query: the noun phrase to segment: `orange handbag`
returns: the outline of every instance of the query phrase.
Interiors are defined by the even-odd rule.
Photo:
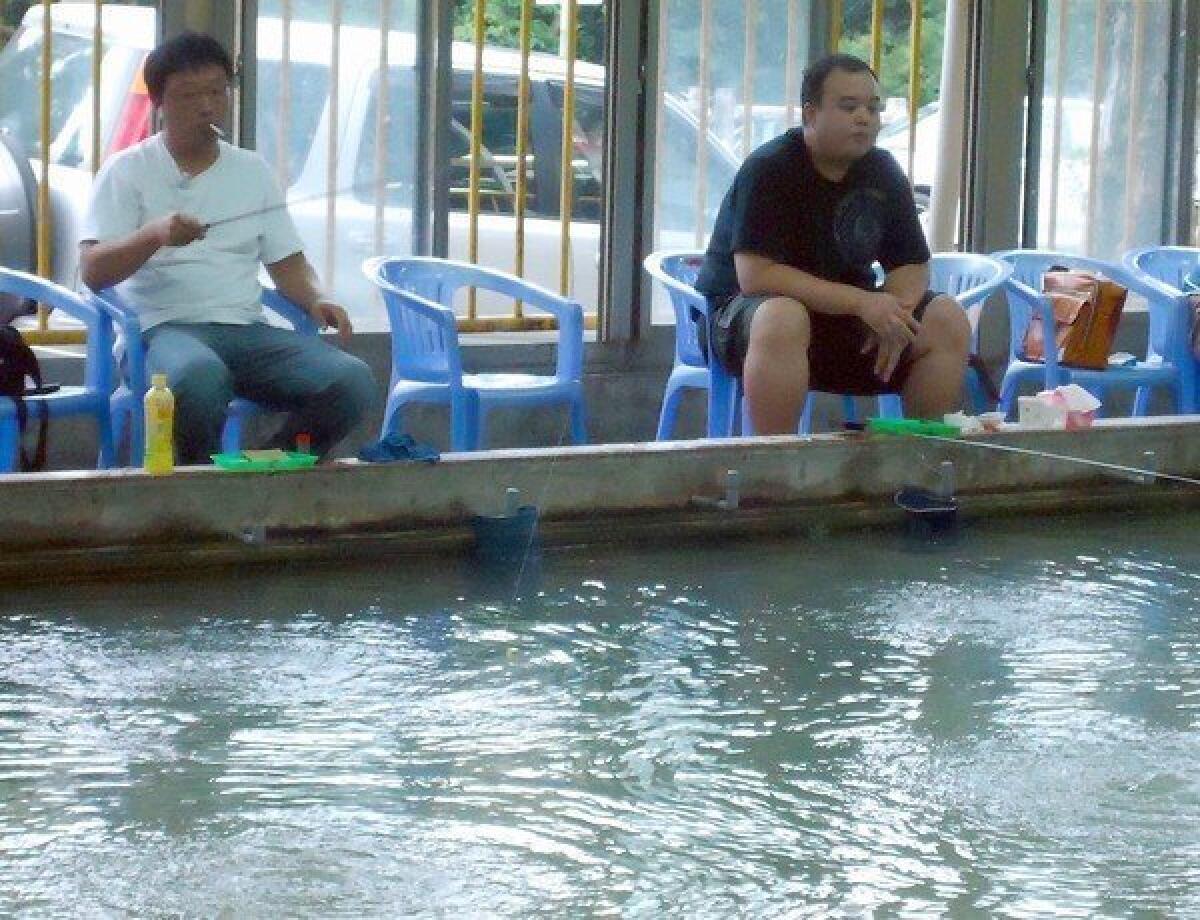
[[[1043,291],[1050,299],[1055,323],[1054,342],[1062,365],[1075,368],[1105,370],[1128,291],[1123,287],[1089,272],[1052,269],[1044,273]],[[1041,316],[1036,314],[1031,319],[1024,341],[1025,358],[1031,361],[1045,361],[1045,333]]]

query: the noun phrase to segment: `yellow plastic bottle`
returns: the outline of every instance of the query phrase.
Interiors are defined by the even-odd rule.
[[[174,398],[167,385],[166,374],[159,373],[152,376],[152,386],[146,393],[144,401],[145,417],[145,442],[144,471],[154,475],[170,474],[174,468],[173,434]]]

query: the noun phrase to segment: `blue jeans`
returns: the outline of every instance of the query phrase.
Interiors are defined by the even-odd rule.
[[[175,439],[178,463],[186,464],[210,463],[210,455],[218,451],[228,403],[234,396],[245,398],[272,410],[291,413],[270,446],[292,448],[297,433],[308,432],[314,452],[323,457],[372,409],[377,398],[377,385],[366,363],[317,338],[261,323],[252,325],[165,323],[145,332],[147,374],[165,373],[176,400]]]

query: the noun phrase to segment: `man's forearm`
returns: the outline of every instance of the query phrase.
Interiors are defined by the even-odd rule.
[[[744,294],[752,296],[779,295],[789,297],[802,303],[811,310],[832,315],[859,315],[864,291],[853,286],[824,280],[799,269],[760,257],[740,253],[735,256],[739,286]]]
[[[146,225],[120,241],[84,243],[81,250],[81,278],[91,290],[99,290],[110,287],[127,279],[142,267],[162,246],[160,235],[154,226]]]
[[[929,286],[930,276],[928,265],[923,263],[900,266],[887,273],[882,289],[896,297],[909,311],[915,310]]]
[[[324,296],[314,270],[302,253],[296,253],[280,261],[267,266],[267,270],[277,290],[285,297],[310,313]]]

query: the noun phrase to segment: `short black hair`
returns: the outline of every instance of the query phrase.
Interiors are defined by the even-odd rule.
[[[184,31],[158,46],[147,56],[144,66],[144,80],[151,99],[156,105],[161,103],[167,80],[172,74],[199,69],[213,65],[221,66],[229,79],[233,78],[233,65],[231,57],[222,45],[212,36],[193,31]]]
[[[825,83],[829,75],[836,70],[852,74],[865,72],[870,74],[875,80],[879,79],[867,62],[853,55],[841,53],[835,53],[822,58],[811,64],[804,72],[801,91],[802,105],[820,105]]]

